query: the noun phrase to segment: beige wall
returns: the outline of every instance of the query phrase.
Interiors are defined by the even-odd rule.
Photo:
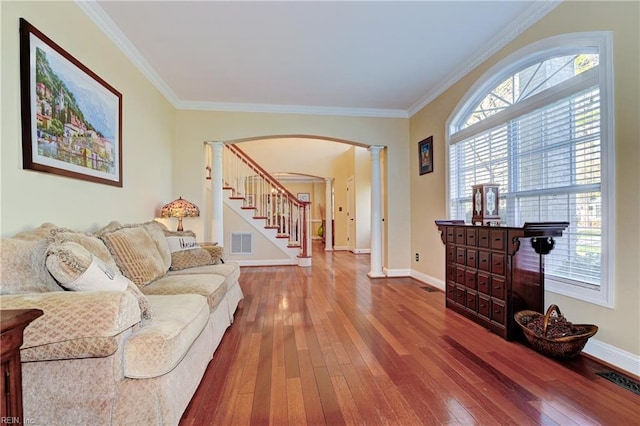
[[[386,184],[388,188],[387,197],[388,216],[385,220],[388,236],[387,259],[385,267],[409,269],[410,218],[409,207],[409,171],[406,166],[409,158],[407,147],[409,136],[409,120],[403,119],[284,114],[194,111],[181,110],[177,112],[176,138],[177,146],[173,156],[174,178],[174,195],[179,194],[197,204],[203,200],[204,168],[194,168],[193,164],[203,164],[203,141],[234,141],[251,138],[261,138],[273,136],[309,136],[346,141],[364,146],[383,145],[387,147],[386,160],[388,176],[394,176]],[[338,230],[346,206],[336,186],[336,206],[343,205],[343,212],[336,211],[336,245],[341,245],[341,236]]]
[[[570,320],[579,323],[595,323],[601,328],[595,339],[640,356],[640,272],[639,268],[640,250],[640,167],[640,134],[638,126],[639,104],[640,47],[639,22],[640,11],[638,2],[571,2],[563,3],[548,15],[424,108],[410,119],[411,160],[412,237],[411,252],[421,252],[421,262],[412,261],[412,269],[444,281],[444,249],[433,221],[445,217],[445,124],[452,111],[472,85],[487,69],[518,49],[531,43],[553,35],[580,31],[611,30],[614,34],[614,50],[616,141],[616,211],[615,308],[611,309],[546,292],[546,303],[557,303]],[[430,135],[434,135],[434,173],[418,176],[417,142]]]
[[[9,236],[47,221],[80,230],[95,229],[114,219],[126,222],[146,221],[154,217],[154,212],[163,204],[171,200],[171,155],[175,124],[175,110],[167,101],[73,2],[3,2],[1,4],[1,79],[1,139],[0,171],[1,181],[0,232],[2,236]],[[123,187],[120,188],[22,169],[19,57],[19,17],[24,18],[123,94],[123,172]]]

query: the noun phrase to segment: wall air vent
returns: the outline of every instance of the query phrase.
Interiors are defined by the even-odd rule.
[[[244,254],[249,255],[253,253],[252,244],[252,233],[237,233],[231,232],[231,247],[230,254]]]

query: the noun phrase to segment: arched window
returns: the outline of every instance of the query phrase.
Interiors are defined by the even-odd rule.
[[[448,190],[450,218],[471,221],[471,186],[480,183],[496,183],[500,185],[500,210],[502,223],[512,226],[521,226],[524,222],[566,221],[571,224],[563,237],[556,239],[556,247],[545,259],[546,289],[608,306],[612,306],[613,262],[613,133],[611,35],[606,32],[561,35],[550,38],[521,49],[496,65],[475,84],[453,113],[448,124]]]

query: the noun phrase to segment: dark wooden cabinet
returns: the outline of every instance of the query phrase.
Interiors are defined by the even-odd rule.
[[[43,311],[36,309],[21,309],[19,310],[0,310],[0,321],[1,325],[0,344],[1,366],[0,392],[2,396],[0,406],[0,418],[5,419],[4,423],[24,424],[22,409],[22,386],[20,352],[20,347],[23,342],[23,333],[28,324],[43,314]]]
[[[544,313],[544,255],[549,253],[555,244],[554,237],[559,237],[569,224],[564,222],[525,223],[524,227],[496,227],[467,225],[460,221],[443,221],[436,221],[446,248],[446,306],[484,326],[506,339],[516,339],[522,334],[514,320],[514,314],[521,310],[532,310]]]

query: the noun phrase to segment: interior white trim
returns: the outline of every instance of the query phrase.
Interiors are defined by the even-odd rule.
[[[412,269],[410,272],[410,276],[415,279],[424,283],[435,287],[445,292],[446,286],[444,281],[429,275],[420,272]]]
[[[96,1],[75,0],[75,4],[91,19],[124,54],[150,81],[172,105],[176,106],[178,102],[178,98],[172,90],[157,73],[144,57],[134,46],[110,17]]]
[[[623,350],[606,343],[597,340],[597,339],[592,338],[588,340],[583,352],[588,354],[607,363],[623,370],[631,373],[636,376],[640,376],[640,356],[634,354]]]
[[[298,105],[256,104],[213,102],[183,101],[178,101],[175,105],[177,109],[186,110],[199,110],[241,112],[276,113],[289,114],[323,115],[336,116],[373,117],[384,118],[409,118],[407,111],[396,109],[353,108]]]
[[[319,115],[391,118],[409,118],[516,37],[556,7],[562,1],[554,0],[540,0],[535,2],[517,19],[493,38],[477,56],[459,68],[457,72],[452,73],[450,78],[434,89],[425,94],[412,106],[408,110],[396,109],[358,108],[303,105],[253,104],[214,102],[182,101],[176,95],[135,47],[100,5],[95,1],[75,0],[76,5],[100,28],[125,55],[150,81],[167,99],[175,108],[185,110],[203,110],[237,112],[251,112]]]
[[[398,277],[409,277],[411,272],[410,269],[393,269],[383,268],[383,271],[387,277],[391,278]]]
[[[250,266],[288,266],[292,265],[297,266],[299,261],[296,259],[277,259],[255,260],[238,260],[234,259],[228,261],[238,263],[241,267]]]
[[[487,43],[483,49],[480,49],[478,55],[472,58],[466,63],[460,67],[455,72],[451,73],[449,78],[440,85],[424,95],[412,106],[408,110],[409,117],[413,116],[437,97],[486,60],[496,53],[535,23],[550,12],[562,2],[555,0],[542,0],[535,2],[522,14]]]
[[[98,3],[94,1],[75,0],[76,5],[98,26],[125,55],[150,81],[165,97],[175,108],[183,110],[204,110],[217,111],[273,113],[343,116],[391,118],[409,118],[407,111],[395,109],[355,108],[296,105],[252,104],[213,102],[181,101],[175,94]]]

